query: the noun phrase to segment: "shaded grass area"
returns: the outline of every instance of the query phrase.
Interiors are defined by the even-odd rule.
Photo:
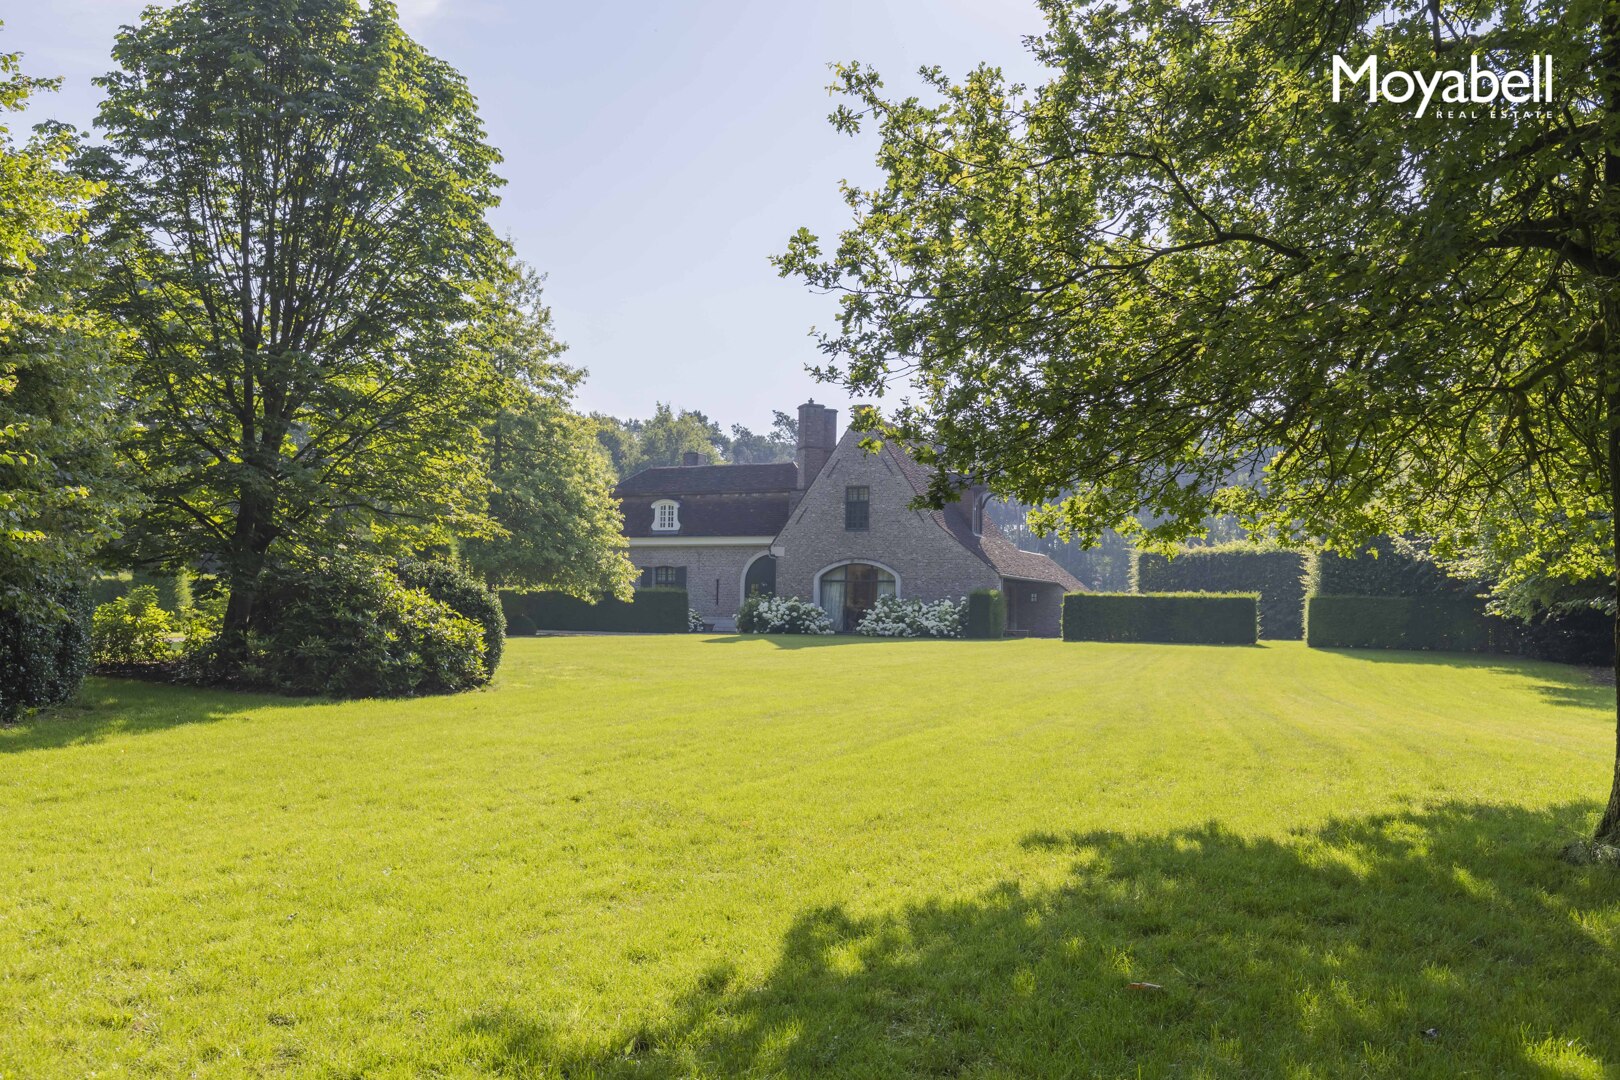
[[[706,638],[519,639],[493,690],[446,699],[330,705],[97,681],[81,706],[0,734],[0,882],[0,1074],[415,1076],[1065,1076],[1616,1075],[1620,1053],[1620,875],[1556,861],[1557,846],[1591,828],[1609,761],[1614,692],[1576,669],[1488,658],[1166,646]]]

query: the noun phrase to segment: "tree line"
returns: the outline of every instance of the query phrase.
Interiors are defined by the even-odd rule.
[[[589,418],[595,428],[597,440],[609,456],[620,479],[645,468],[682,465],[688,453],[696,453],[705,464],[763,464],[793,460],[796,452],[797,420],[792,414],[773,410],[773,427],[758,435],[742,424],[733,424],[728,433],[698,410],[676,410],[666,403],[658,403],[652,417],[622,419],[595,412]]]

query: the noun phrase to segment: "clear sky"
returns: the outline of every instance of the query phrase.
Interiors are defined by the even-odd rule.
[[[836,303],[776,274],[768,262],[800,224],[828,237],[849,219],[836,187],[840,178],[871,182],[874,137],[846,138],[831,129],[828,62],[857,59],[878,67],[890,92],[916,93],[918,66],[938,63],[954,76],[985,60],[1031,83],[1040,73],[1021,41],[1043,25],[1032,0],[694,0],[690,2],[533,2],[529,0],[405,0],[399,5],[406,30],[467,76],[509,181],[493,220],[523,258],[548,275],[547,293],[570,361],[591,371],[579,401],[583,409],[645,417],[658,400],[763,430],[774,407],[790,410],[809,396],[848,409],[837,389],[815,383],[803,368],[819,359],[808,329],[833,324]],[[24,120],[57,119],[88,128],[99,96],[89,79],[106,71],[116,27],[137,19],[143,0],[39,0],[5,4],[0,51],[22,51],[27,73],[65,78],[62,92],[42,98]]]

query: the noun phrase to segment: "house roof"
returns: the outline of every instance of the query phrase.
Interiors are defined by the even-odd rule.
[[[930,512],[933,520],[969,551],[1005,578],[1058,584],[1067,591],[1078,591],[1084,589],[1080,581],[1046,555],[1017,548],[992,520],[982,520],[980,534],[973,533],[970,507],[966,502],[960,501]],[[930,473],[893,442],[884,444],[901,473],[919,497],[927,492]]]
[[[786,524],[790,510],[790,498],[787,494],[692,496],[682,499],[679,514],[680,529],[674,533],[652,531],[652,505],[661,495],[627,496],[621,499],[625,536],[630,537],[662,537],[775,536]],[[749,468],[753,466],[730,466],[730,468]]]
[[[642,470],[622,480],[614,491],[619,498],[634,496],[669,496],[776,493],[789,493],[798,487],[798,466],[794,461],[768,464],[739,464],[656,467]]]

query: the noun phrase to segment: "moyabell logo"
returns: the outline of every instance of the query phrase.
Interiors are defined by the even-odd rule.
[[[1356,94],[1358,85],[1365,81],[1368,104],[1375,104],[1382,100],[1400,104],[1418,100],[1415,117],[1423,118],[1436,98],[1445,105],[1493,105],[1500,101],[1516,106],[1527,104],[1551,104],[1553,81],[1552,59],[1550,55],[1535,55],[1529,70],[1496,71],[1481,67],[1479,55],[1471,56],[1468,70],[1452,69],[1431,72],[1392,70],[1380,74],[1378,54],[1372,54],[1356,68],[1339,56],[1332,57],[1333,102],[1340,102],[1344,93]]]

